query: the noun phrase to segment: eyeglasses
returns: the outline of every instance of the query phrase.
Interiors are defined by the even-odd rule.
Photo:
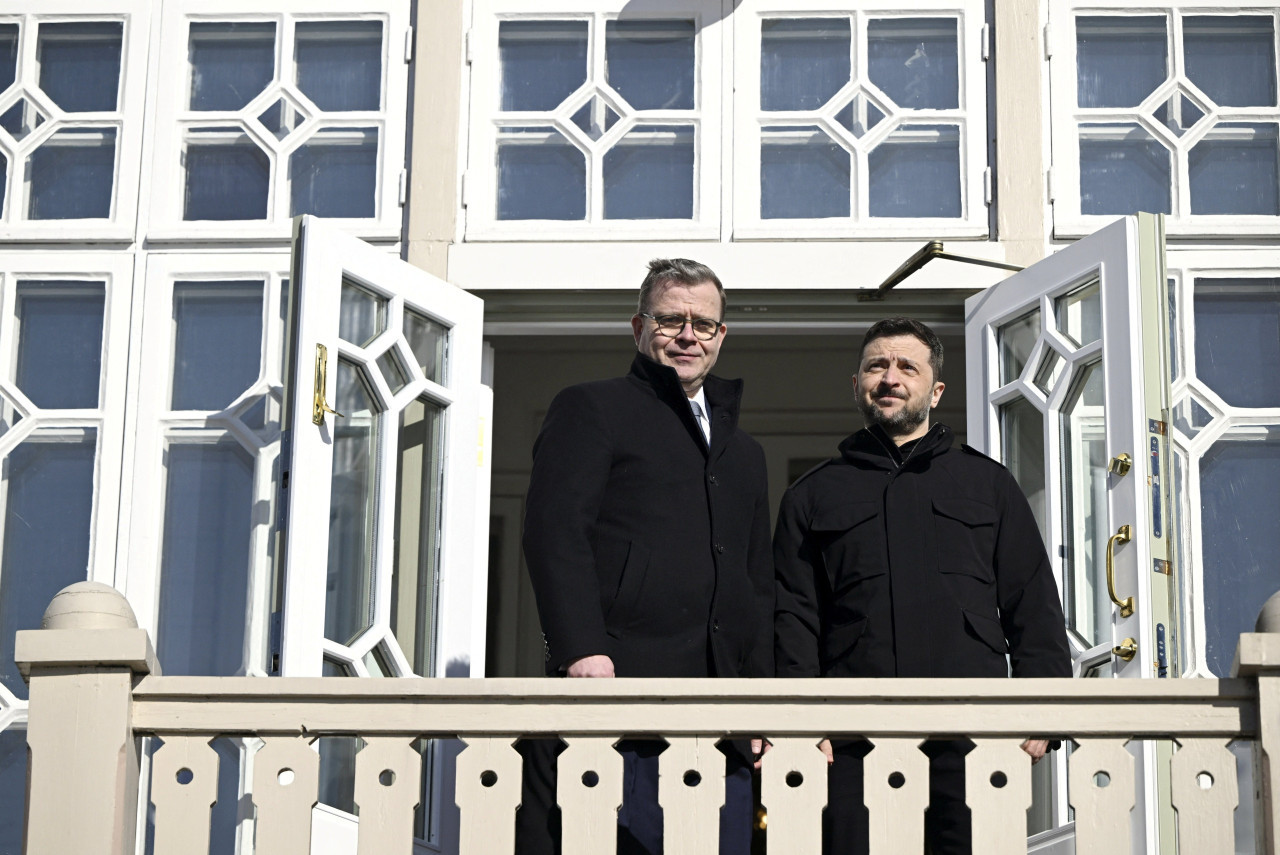
[[[721,325],[719,320],[708,318],[699,318],[691,319],[678,315],[663,315],[657,316],[647,313],[639,313],[640,317],[646,318],[654,321],[660,334],[672,338],[679,336],[687,323],[691,326],[695,337],[701,341],[709,341],[717,335]]]

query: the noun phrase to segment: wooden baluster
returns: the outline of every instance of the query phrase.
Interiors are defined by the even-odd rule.
[[[981,851],[986,855],[1025,855],[1027,849],[1025,817],[1032,800],[1031,787],[1031,759],[1020,747],[1021,740],[999,739],[975,739],[975,747],[965,758],[965,785],[966,801],[972,812],[972,840],[981,842]]]
[[[513,747],[516,736],[492,737],[462,736],[466,748],[457,756],[455,802],[460,810],[460,855],[513,855],[515,843],[515,814],[521,800],[522,757]]]
[[[1077,741],[1078,747],[1069,757],[1069,801],[1076,812],[1076,852],[1102,855],[1128,855],[1131,848],[1130,815],[1135,803],[1135,783],[1134,758],[1125,747],[1126,739],[1090,739]]]
[[[209,848],[211,810],[217,799],[219,757],[208,736],[187,737],[172,735],[164,738],[163,744],[153,755],[151,766],[151,800],[155,808],[154,851],[159,853],[178,852],[207,852]]]
[[[874,747],[864,760],[864,801],[869,812],[870,828],[870,851],[878,855],[919,855],[924,849],[924,814],[929,802],[929,758],[919,750],[921,739],[915,738],[882,738],[875,740]]]
[[[257,809],[255,824],[255,851],[275,855],[310,855],[312,809],[318,800],[319,755],[304,737],[269,736],[263,738],[264,745],[254,756],[253,788],[252,799]]]
[[[414,810],[420,800],[421,784],[421,756],[410,740],[402,737],[367,737],[365,746],[356,754],[354,797],[360,815],[357,855],[413,855]]]
[[[725,801],[725,757],[716,746],[716,737],[696,737],[670,738],[668,748],[660,755],[659,803],[663,810],[664,834],[664,852],[668,855],[702,855],[719,851],[719,812]]]
[[[1238,803],[1236,760],[1228,748],[1229,739],[1178,739],[1181,748],[1171,757],[1171,785],[1172,803],[1177,813],[1178,851],[1200,855],[1231,855],[1236,851],[1234,837],[1234,812]]]
[[[819,855],[822,851],[822,812],[827,800],[827,764],[825,756],[818,747],[818,739],[812,737],[772,739],[772,748],[762,757],[761,800],[768,812],[767,825],[767,850],[770,855]]]
[[[617,812],[621,805],[623,789],[623,758],[613,747],[617,737],[565,737],[568,746],[558,757],[557,801],[562,811],[562,855],[598,855],[616,852],[617,828]]]

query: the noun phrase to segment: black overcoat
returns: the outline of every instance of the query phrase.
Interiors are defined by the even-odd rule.
[[[1005,467],[969,447],[954,448],[951,429],[937,424],[903,457],[879,427],[859,431],[840,444],[840,456],[802,476],[783,496],[774,542],[777,588],[775,650],[778,676],[893,677],[1004,677],[1071,677],[1071,662],[1059,594],[1035,519],[1019,486]]]
[[[704,384],[712,428],[709,449],[674,370],[638,353],[626,377],[571,386],[555,396],[534,447],[534,464],[527,500],[523,544],[545,638],[547,673],[558,673],[573,659],[592,654],[610,655],[619,677],[772,676],[773,581],[766,468],[762,448],[737,426],[742,383],[708,376]]]

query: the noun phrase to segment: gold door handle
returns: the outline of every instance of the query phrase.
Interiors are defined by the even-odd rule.
[[[1132,466],[1132,456],[1128,453],[1122,453],[1111,459],[1108,466],[1108,470],[1120,477],[1125,476],[1130,470]]]
[[[317,344],[315,365],[313,407],[312,422],[318,426],[324,423],[325,413],[331,413],[338,417],[343,417],[343,415],[330,407],[325,400],[325,395],[327,372],[327,348],[322,344]]]
[[[1123,544],[1129,542],[1131,538],[1131,527],[1127,524],[1121,526],[1114,535],[1109,538],[1106,549],[1106,568],[1108,591],[1111,601],[1120,608],[1121,617],[1130,617],[1134,611],[1134,597],[1129,597],[1122,601],[1118,597],[1115,587],[1113,561],[1116,542]]]
[[[1113,647],[1113,654],[1125,662],[1131,661],[1135,656],[1138,650],[1137,641],[1129,636],[1123,640],[1120,645]]]

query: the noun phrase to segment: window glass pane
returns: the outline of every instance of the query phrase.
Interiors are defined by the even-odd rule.
[[[382,54],[382,23],[378,21],[316,21],[297,23],[295,33],[295,56],[298,86],[322,111],[377,111],[381,106]]]
[[[1101,315],[1100,284],[1095,281],[1055,299],[1055,312],[1058,331],[1079,347],[1101,339]]]
[[[611,86],[638,110],[657,109],[686,110],[695,108],[695,32],[693,21],[677,21],[611,20],[606,23],[606,79]]]
[[[1045,486],[1046,482],[1044,448],[1044,416],[1036,406],[1021,396],[999,407],[1002,461],[1009,470],[1028,499],[1042,537],[1047,539],[1046,506]]]
[[[27,754],[26,731],[12,725],[0,732],[0,805],[6,806],[0,813],[0,852],[17,854],[23,851],[23,843],[27,770]]]
[[[39,67],[39,87],[62,109],[68,112],[113,111],[117,109],[121,62],[123,27],[122,22],[76,22],[52,23],[44,22],[39,27],[37,45],[37,60]]]
[[[289,164],[291,188],[291,215],[312,214],[322,217],[374,217],[375,212],[379,133],[377,128],[327,128],[319,131],[291,155]]]
[[[619,116],[602,97],[593,97],[574,113],[570,120],[594,141],[599,139],[618,122]]]
[[[1238,441],[1223,440],[1215,443],[1201,459],[1201,502],[1204,596],[1207,665],[1219,677],[1228,677],[1240,633],[1252,631],[1261,606],[1280,586],[1280,567],[1275,560],[1280,551],[1280,526],[1276,526],[1276,508],[1280,507],[1280,438],[1273,427],[1264,440]]]
[[[1054,347],[1045,346],[1039,365],[1032,379],[1034,384],[1047,395],[1055,388],[1067,364]]]
[[[349,281],[344,281],[341,289],[339,323],[339,335],[342,340],[364,347],[385,329],[387,302],[385,298]]]
[[[94,429],[76,429],[74,437],[60,436],[56,441],[39,435],[16,446],[0,465],[0,490],[4,490],[3,542],[0,551],[0,683],[18,698],[26,698],[26,687],[14,662],[14,634],[20,630],[38,628],[44,611],[58,590],[87,578],[93,509],[96,436]]]
[[[873,19],[868,24],[868,73],[871,81],[902,107],[917,109],[954,109],[958,107],[959,76],[957,23],[955,19],[937,18],[895,18],[891,19]]]
[[[768,128],[761,137],[761,219],[849,217],[851,208],[850,195],[852,160],[850,153],[818,127]]]
[[[1274,22],[1271,16],[1232,15],[1228,16],[1186,16],[1183,20],[1183,45],[1187,76],[1220,106],[1274,106],[1277,102]]]
[[[537,219],[558,220],[584,220],[586,215],[586,162],[584,154],[553,128],[504,128],[500,130],[497,146],[498,183],[497,220]]]
[[[1232,407],[1280,407],[1280,385],[1277,381],[1275,367],[1280,361],[1280,279],[1220,279],[1196,278],[1193,291],[1195,336],[1195,375],[1207,384]]]
[[[16,290],[15,307],[17,330],[17,347],[13,380],[18,387],[39,408],[98,408],[99,402],[105,299],[105,288],[102,283],[26,281],[19,284]]]
[[[1277,172],[1277,162],[1280,157],[1280,147],[1277,143],[1277,124],[1220,123],[1188,152],[1191,206],[1192,213],[1214,215],[1230,214],[1274,216],[1280,214],[1280,177]]]
[[[169,444],[166,454],[167,472],[157,645],[157,652],[166,674],[209,676],[245,674],[245,631],[252,522],[254,465],[252,457],[233,441],[214,444]]]
[[[1081,214],[1127,215],[1139,212],[1170,213],[1171,153],[1147,131],[1137,124],[1094,125],[1085,123],[1081,128],[1080,151]]]
[[[1003,386],[1016,380],[1021,376],[1041,330],[1040,310],[1036,309],[1022,317],[1002,325],[997,329],[997,345],[1000,356],[1000,385]]]
[[[394,543],[391,628],[402,650],[418,676],[434,676],[432,653],[437,595],[435,580],[437,575],[441,520],[440,490],[444,412],[438,405],[424,400],[414,400],[402,411],[399,418],[399,458],[397,462],[396,527],[399,536]]]
[[[392,394],[396,394],[408,384],[410,377],[401,362],[397,349],[392,347],[376,358],[376,363]]]
[[[373,534],[377,462],[377,440],[381,415],[377,410],[367,380],[359,367],[340,358],[337,362],[337,390],[335,408],[345,415],[334,419],[333,461],[330,516],[325,624],[325,637],[343,644],[349,644],[372,623],[374,548]]]
[[[855,137],[860,138],[880,123],[885,118],[885,114],[863,94],[859,93],[852,98],[835,116],[835,121],[850,131]]]
[[[1065,538],[1064,566],[1067,623],[1089,647],[1100,644],[1109,635],[1111,607],[1105,581],[1103,565],[1105,547],[1109,537],[1106,495],[1105,425],[1103,411],[1104,380],[1100,361],[1078,368],[1073,390],[1060,416],[1063,476],[1062,499],[1062,521]]]
[[[26,177],[29,187],[28,217],[33,220],[58,219],[107,218],[111,217],[117,132],[115,128],[69,128],[57,132],[32,152],[27,162]]]
[[[0,25],[0,92],[4,92],[16,79],[17,71],[19,28],[17,24],[7,23]]]
[[[1077,55],[1077,102],[1079,107],[1133,107],[1142,102],[1167,76],[1167,24],[1165,16],[1081,16],[1076,19]]]
[[[587,65],[588,25],[586,21],[502,21],[499,26],[499,59],[501,67],[501,109],[505,111],[550,111],[586,81]]]
[[[869,212],[872,217],[898,217],[907,218],[930,217],[957,218],[962,216],[959,131],[957,126],[902,126],[869,153],[868,160]]]
[[[354,782],[356,755],[364,742],[361,738],[353,736],[329,736],[316,740],[320,761],[319,800],[323,804],[355,816],[359,815],[359,809],[354,800]]]
[[[204,111],[234,111],[243,108],[273,80],[275,75],[275,24],[270,22],[193,22],[190,29],[189,60],[191,66],[190,109]]]
[[[444,369],[448,340],[448,328],[406,307],[404,314],[404,335],[426,379],[444,385]]]
[[[176,282],[173,291],[174,345],[171,407],[175,410],[221,410],[230,404],[259,378],[261,359],[263,282]]]
[[[0,126],[10,133],[15,139],[21,141],[48,119],[35,103],[23,97],[0,115]]]
[[[185,151],[186,179],[183,220],[259,220],[267,218],[269,183],[271,167],[267,154],[251,139],[238,129],[197,129],[192,135],[200,142],[189,142]]]
[[[693,215],[693,183],[695,152],[695,129],[691,126],[639,126],[628,133],[605,154],[603,161],[604,199],[604,218],[611,219],[691,219]]]
[[[851,80],[851,33],[849,20],[844,18],[815,18],[811,19],[765,19],[761,26],[761,109],[767,111],[790,110],[817,110]]]

